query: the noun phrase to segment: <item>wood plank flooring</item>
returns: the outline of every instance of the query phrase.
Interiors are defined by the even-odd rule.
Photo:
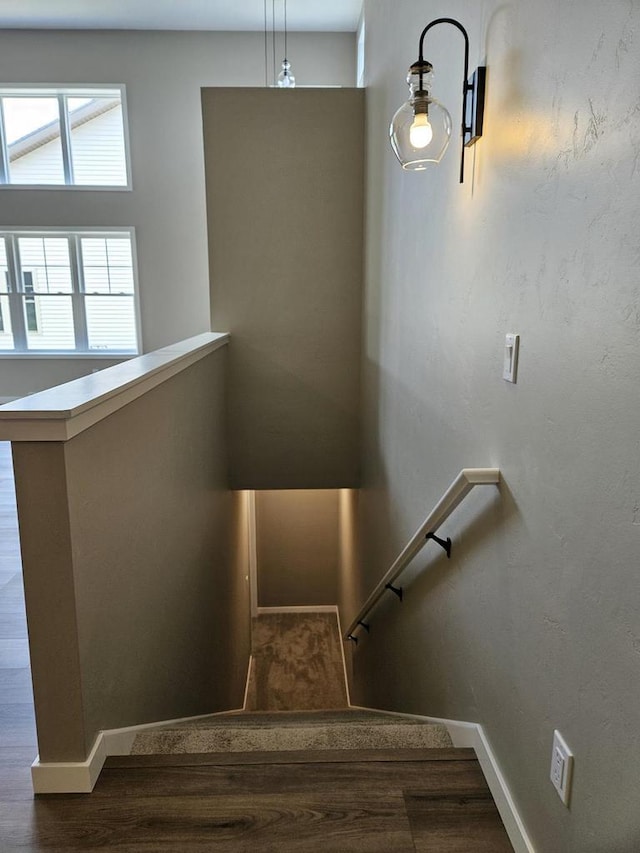
[[[37,752],[28,657],[28,648],[9,446],[0,442],[0,853],[69,853],[105,849],[127,853],[190,853],[195,850],[216,853],[437,853],[505,853],[512,850],[478,764],[470,750],[407,751],[388,753],[358,751],[350,755],[308,755],[306,764],[290,754],[273,754],[259,764],[255,756],[134,756],[109,759],[92,795],[32,796],[29,768]]]
[[[512,851],[479,767],[470,750],[434,750],[431,757],[361,760],[291,763],[283,756],[269,756],[269,764],[259,764],[255,755],[244,757],[249,763],[214,763],[225,759],[199,755],[192,765],[150,767],[148,756],[109,759],[92,795],[40,797],[35,801],[2,802],[0,829],[3,851],[52,851],[70,853],[83,850],[151,851],[159,853],[190,853],[197,850],[224,853],[418,853],[429,851],[452,853],[508,853]]]

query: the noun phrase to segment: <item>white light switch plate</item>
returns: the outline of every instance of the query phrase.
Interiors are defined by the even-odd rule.
[[[568,806],[570,794],[573,765],[573,755],[559,732],[555,729],[554,733],[550,777],[552,782],[565,806]]]
[[[507,333],[505,339],[504,359],[503,372],[503,379],[510,382],[515,383],[517,378],[517,370],[519,346],[519,334]]]

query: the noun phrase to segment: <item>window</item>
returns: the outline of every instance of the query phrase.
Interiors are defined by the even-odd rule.
[[[128,231],[101,232],[93,231],[0,231],[0,353],[85,354],[134,354],[139,351],[132,233]]]
[[[126,187],[130,186],[126,140],[123,87],[102,88],[0,87],[0,184],[23,186]]]

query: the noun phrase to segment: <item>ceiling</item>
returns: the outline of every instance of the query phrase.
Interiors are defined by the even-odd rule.
[[[284,0],[0,0],[0,28],[146,29],[183,30],[265,31],[265,1],[267,6],[269,31],[271,27],[272,4],[275,4],[276,29],[282,30]],[[287,27],[289,31],[356,31],[363,0],[287,0]]]

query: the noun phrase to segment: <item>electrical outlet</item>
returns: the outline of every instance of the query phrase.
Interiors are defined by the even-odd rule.
[[[565,806],[569,803],[574,757],[558,730],[554,731],[550,777],[552,782]]]

